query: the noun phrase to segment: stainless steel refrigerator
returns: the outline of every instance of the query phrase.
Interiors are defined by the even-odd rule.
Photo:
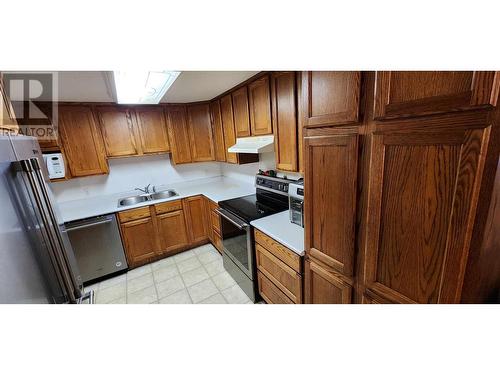
[[[37,140],[33,137],[17,136],[0,136],[0,303],[77,303],[92,302],[92,294],[84,294],[76,260],[61,217],[54,202],[48,181],[48,175]]]

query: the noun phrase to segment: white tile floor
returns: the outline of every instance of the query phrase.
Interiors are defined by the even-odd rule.
[[[88,286],[86,290],[91,289],[95,291],[97,304],[146,304],[153,303],[176,304],[189,304],[193,303],[206,304],[222,304],[226,303],[239,304],[252,303],[243,291],[223,268],[222,257],[210,243],[138,268],[132,270],[125,274]]]

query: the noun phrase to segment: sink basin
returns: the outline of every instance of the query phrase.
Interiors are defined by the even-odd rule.
[[[165,191],[161,191],[151,194],[150,196],[152,200],[164,199],[176,196],[179,194],[174,190],[163,190]]]
[[[128,206],[133,205],[147,201],[149,199],[145,196],[132,196],[134,197],[130,197],[124,198],[119,200],[119,206]]]

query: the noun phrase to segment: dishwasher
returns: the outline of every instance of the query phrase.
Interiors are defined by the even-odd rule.
[[[91,280],[99,279],[125,270],[128,268],[119,230],[115,214],[111,214],[65,223],[66,230],[73,248],[80,271],[83,282],[88,284]]]

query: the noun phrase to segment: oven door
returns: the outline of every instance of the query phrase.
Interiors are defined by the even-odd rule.
[[[253,262],[251,236],[251,229],[250,225],[225,209],[219,208],[218,213],[219,212],[221,219],[221,233],[224,251],[224,252],[238,267],[242,271],[252,280],[254,279],[253,270]]]

